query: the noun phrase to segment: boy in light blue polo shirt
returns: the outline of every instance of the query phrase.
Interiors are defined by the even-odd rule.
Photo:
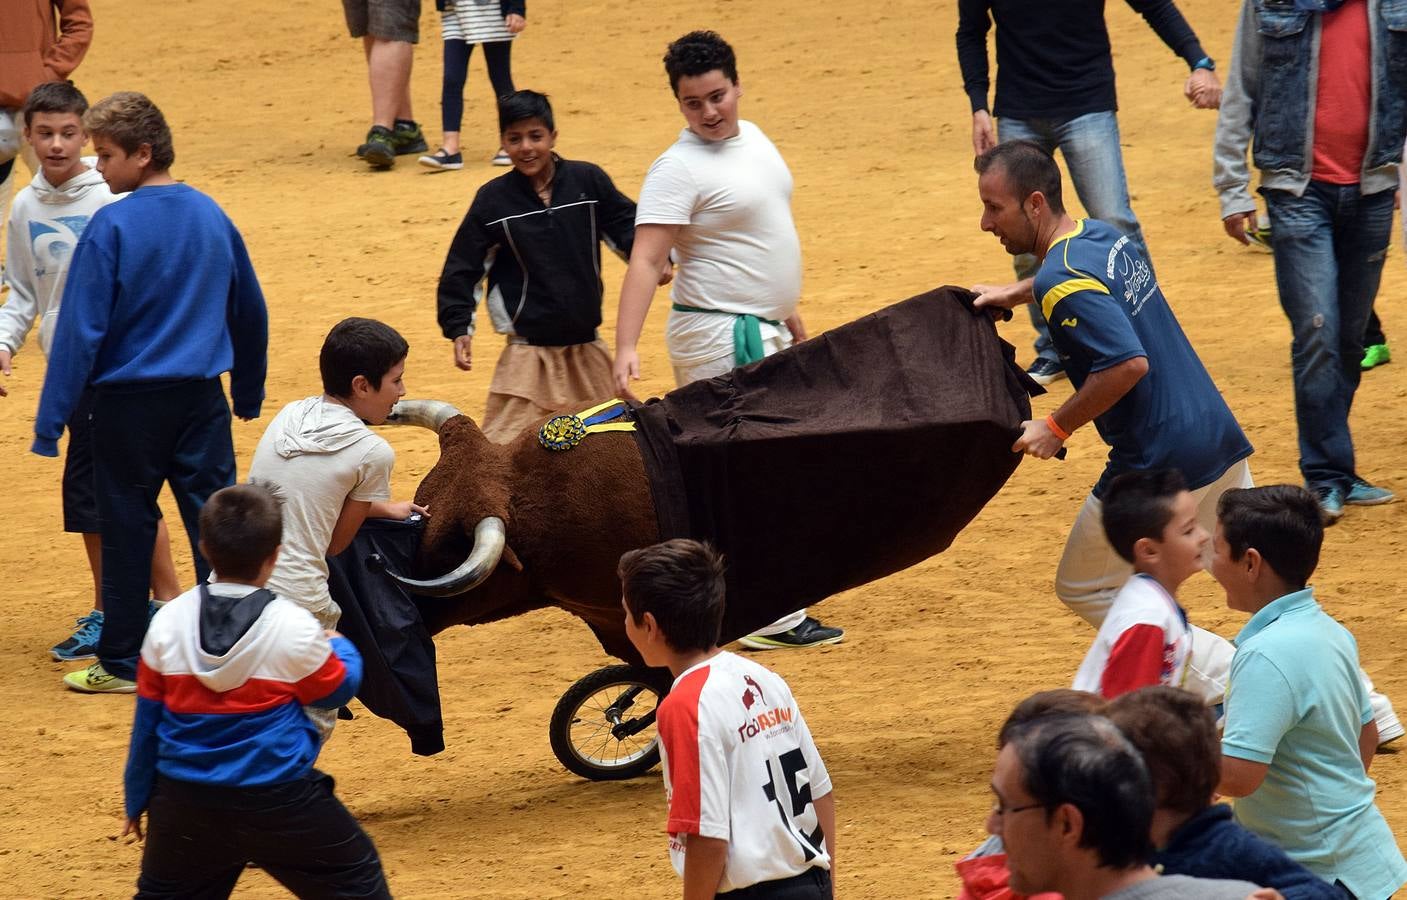
[[[1234,815],[1241,824],[1282,847],[1290,856],[1327,881],[1336,882],[1362,900],[1389,897],[1407,881],[1407,864],[1374,800],[1375,784],[1366,774],[1379,739],[1366,689],[1359,675],[1357,644],[1350,632],[1321,609],[1307,583],[1318,561],[1324,531],[1316,497],[1300,487],[1278,485],[1226,492],[1220,500],[1211,572],[1226,591],[1228,607],[1252,614],[1236,639],[1225,708],[1221,794],[1237,798]]]

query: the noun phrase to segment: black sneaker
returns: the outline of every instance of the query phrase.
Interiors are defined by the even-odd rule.
[[[396,153],[394,141],[394,134],[391,129],[381,126],[373,126],[368,133],[366,142],[358,148],[358,155],[374,168],[387,169],[394,165]]]
[[[753,650],[796,649],[840,643],[845,635],[843,629],[824,626],[817,620],[808,616],[799,625],[782,633],[767,635],[750,635],[740,639],[739,644]]]
[[[396,155],[422,154],[428,152],[428,145],[420,126],[414,122],[397,121],[392,133],[392,144]]]
[[[1058,361],[1039,356],[1026,371],[1029,376],[1040,385],[1045,386],[1067,376],[1062,364]]]

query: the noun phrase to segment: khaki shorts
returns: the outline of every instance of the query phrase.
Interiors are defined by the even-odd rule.
[[[343,0],[345,18],[351,37],[358,38],[368,35],[383,40],[418,43],[418,28],[421,0]]]

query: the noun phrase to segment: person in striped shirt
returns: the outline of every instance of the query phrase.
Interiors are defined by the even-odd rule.
[[[137,702],[125,778],[125,832],[143,839],[142,814],[148,817],[138,894],[139,898],[228,897],[248,862],[254,862],[298,896],[390,897],[375,845],[333,793],[333,779],[312,767],[320,749],[319,732],[304,710],[305,704],[334,710],[351,699],[361,682],[362,659],[347,638],[322,628],[309,610],[264,588],[278,556],[283,524],[279,503],[268,489],[244,483],[214,493],[200,513],[201,551],[213,565],[214,578],[167,603],[153,618],[143,643],[137,673]]]

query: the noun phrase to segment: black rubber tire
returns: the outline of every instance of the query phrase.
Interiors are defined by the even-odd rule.
[[[641,715],[652,715],[673,682],[668,671],[627,665],[612,665],[597,670],[578,680],[563,695],[554,709],[549,728],[550,743],[555,756],[568,771],[590,780],[622,780],[640,776],[652,769],[659,761],[658,738],[654,737],[620,757],[608,756],[608,750],[625,747],[625,742],[617,740],[609,733],[610,725],[599,702],[601,693],[619,687],[620,691],[608,695],[610,704],[630,687],[644,688],[635,701],[633,712],[641,710]],[[598,718],[599,726],[592,724],[592,739],[601,741],[600,754],[579,746],[573,739],[573,726]],[[594,697],[599,701],[596,709],[585,708]],[[641,704],[650,702],[651,695],[655,698],[646,711],[641,709]]]

